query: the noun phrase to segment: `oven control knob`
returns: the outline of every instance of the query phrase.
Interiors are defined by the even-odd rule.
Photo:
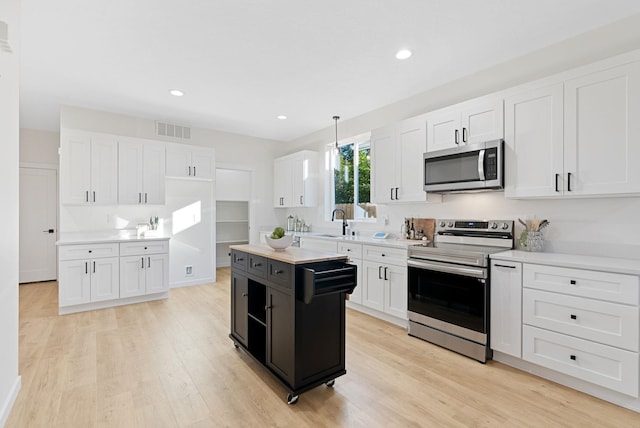
[[[446,223],[443,221],[442,220],[439,224],[440,227],[445,227]]]
[[[496,229],[498,228],[498,224],[494,222],[493,221],[490,225],[491,230],[492,229]]]
[[[449,222],[447,226],[449,227],[453,227],[454,225],[454,223],[453,222]]]
[[[505,230],[509,228],[509,226],[505,221],[504,223],[502,223],[501,227],[504,231]]]

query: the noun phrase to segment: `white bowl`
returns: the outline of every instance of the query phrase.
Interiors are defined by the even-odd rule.
[[[292,244],[293,240],[293,235],[286,235],[279,239],[272,239],[268,234],[265,238],[267,244],[276,251],[283,251]]]

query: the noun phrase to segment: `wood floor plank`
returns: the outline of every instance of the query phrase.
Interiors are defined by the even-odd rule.
[[[57,283],[20,285],[20,369],[22,388],[7,422],[6,428],[41,427],[219,427],[485,427],[640,427],[640,414],[625,409],[496,362],[485,365],[407,335],[406,330],[353,310],[347,310],[346,358],[347,374],[337,379],[334,388],[321,386],[301,395],[297,404],[290,406],[285,401],[287,391],[256,362],[232,344],[228,337],[230,316],[229,269],[218,269],[218,283],[170,290],[170,299],[63,316],[57,316]]]

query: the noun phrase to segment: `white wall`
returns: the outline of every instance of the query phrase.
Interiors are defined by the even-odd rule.
[[[0,44],[0,143],[2,147],[2,154],[0,158],[0,198],[3,206],[0,210],[0,223],[4,229],[0,241],[0,426],[4,425],[20,387],[20,379],[18,372],[18,259],[19,202],[18,195],[19,172],[18,168],[19,160],[19,56],[20,46],[18,37],[20,33],[19,22],[20,0],[1,0],[0,5],[0,20],[8,23],[10,52]]]
[[[20,140],[19,153],[20,163],[58,165],[59,161],[58,151],[60,139],[59,133],[55,132],[26,129],[20,129]]]
[[[640,258],[640,227],[637,220],[640,210],[640,197],[572,200],[539,200],[533,201],[507,200],[500,193],[453,195],[444,196],[442,204],[414,204],[390,206],[379,206],[378,219],[374,224],[360,224],[355,227],[366,234],[376,230],[383,230],[398,234],[404,217],[453,218],[467,217],[516,219],[520,216],[536,214],[551,221],[546,236],[548,250],[586,254],[596,254]],[[625,52],[640,48],[640,14],[494,67],[352,119],[339,122],[339,139],[343,139],[408,118],[469,99],[505,89]],[[290,152],[305,149],[322,151],[335,139],[334,128],[330,127],[291,142]],[[340,224],[328,222],[324,207],[304,209],[288,210],[287,213],[304,217],[317,230],[340,231]],[[383,222],[386,216],[390,224]]]

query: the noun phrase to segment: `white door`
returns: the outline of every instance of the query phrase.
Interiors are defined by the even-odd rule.
[[[460,134],[460,112],[456,110],[454,111],[449,111],[432,114],[427,117],[427,151],[430,152],[449,148],[456,147],[461,143],[462,137]]]
[[[406,120],[401,123],[398,132],[398,155],[399,164],[396,163],[397,173],[399,176],[398,182],[399,190],[397,197],[398,202],[424,202],[426,198],[426,194],[423,188],[423,156],[426,149],[426,117],[423,115],[418,117]]]
[[[192,176],[197,178],[208,179],[214,178],[215,170],[215,162],[213,152],[207,149],[193,149],[191,156]]]
[[[122,205],[127,204],[139,204],[144,202],[143,195],[143,176],[142,172],[143,152],[143,144],[138,142],[130,141],[120,141],[118,149],[118,158],[119,192],[118,203]]]
[[[570,80],[565,83],[564,152],[564,175],[566,182],[564,189],[566,195],[589,195],[625,193],[636,193],[640,191],[640,169],[636,163],[640,156],[640,105],[637,101],[640,97],[640,63],[636,62],[613,68]]]
[[[110,257],[108,258],[100,258],[91,260],[90,266],[91,274],[91,302],[119,299],[119,257]]]
[[[105,137],[92,138],[91,147],[91,191],[89,195],[90,202],[103,205],[113,205],[117,204],[118,196],[118,146],[116,141]]]
[[[61,144],[62,151],[61,164],[61,175],[60,179],[61,197],[62,204],[86,204],[90,203],[91,180],[91,141],[88,136],[64,135],[64,140]]]
[[[385,278],[384,289],[385,293],[384,304],[384,312],[403,319],[407,319],[407,305],[408,301],[407,278],[407,268],[393,265],[389,265],[384,267],[383,277]]]
[[[273,194],[274,198],[274,207],[285,207],[290,206],[291,202],[292,182],[291,181],[292,173],[289,167],[291,165],[287,159],[275,159],[273,163],[274,169],[273,182],[274,186],[274,190]]]
[[[384,310],[384,286],[383,271],[384,267],[378,263],[366,261],[363,262],[362,295],[362,304],[365,306],[382,311]]]
[[[119,276],[120,274],[120,298],[123,298],[142,295],[146,294],[145,276],[146,257],[141,255],[139,256],[134,256],[120,257]]]
[[[143,179],[144,203],[151,204],[165,204],[165,148],[163,144],[145,143],[143,153]]]
[[[491,261],[491,309],[490,319],[491,343],[491,349],[521,358],[522,334],[522,267],[520,263],[498,261]]]
[[[370,140],[371,146],[371,154],[372,158],[371,173],[372,202],[379,203],[387,203],[395,199],[395,192],[396,182],[395,177],[396,161],[396,149],[394,146],[395,127],[387,127],[385,128],[372,131]]]
[[[180,144],[167,144],[166,149],[166,176],[171,177],[188,177],[192,175],[191,164],[191,152],[188,147]]]
[[[20,222],[19,237],[20,241],[19,256],[19,283],[55,280],[57,276],[56,268],[57,210],[57,171],[52,169],[20,168],[20,197],[19,208]]]
[[[481,143],[482,142],[503,138],[503,102],[501,97],[496,99],[479,103],[464,109],[461,113],[461,124],[462,128],[461,142],[465,144]]]
[[[59,280],[59,307],[89,303],[91,298],[89,260],[72,260],[70,261],[64,261],[60,262]]]
[[[167,291],[169,287],[168,281],[169,273],[169,254],[155,254],[145,257],[146,263],[145,267],[146,273],[146,294],[159,293]]]

